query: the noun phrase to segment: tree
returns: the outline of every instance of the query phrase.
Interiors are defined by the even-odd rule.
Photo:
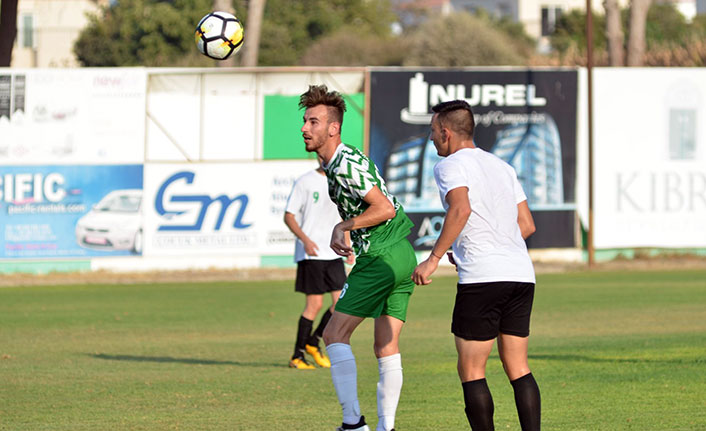
[[[303,55],[317,40],[346,28],[354,34],[364,38],[373,35],[386,36],[390,34],[391,24],[396,20],[388,0],[268,0],[266,5],[258,60],[260,65],[279,66],[298,64]]]
[[[213,61],[201,55],[195,48],[194,37],[195,26],[204,15],[212,10],[212,0],[173,0],[169,1],[147,0],[120,0],[113,5],[103,8],[100,13],[89,17],[89,24],[80,34],[74,46],[74,51],[83,66],[171,66],[204,65],[213,64]]]
[[[360,35],[350,28],[344,28],[334,33],[320,38],[307,49],[299,63],[306,66],[401,66],[404,58],[409,49],[409,39],[401,37],[386,37],[369,34]]]
[[[403,64],[407,66],[426,66],[455,67],[489,65],[518,65],[525,64],[525,58],[517,52],[514,44],[507,35],[493,27],[485,20],[464,12],[460,12],[430,19],[424,23],[414,32],[408,53],[405,58]]]
[[[230,13],[235,15],[235,11],[232,4],[231,0],[213,0],[213,11],[221,11]],[[232,67],[236,66],[236,59],[237,57],[231,54],[229,58],[216,62],[217,66],[222,67]]]
[[[0,3],[0,67],[9,67],[11,62],[13,48],[17,33],[17,14],[18,0],[2,0]]]
[[[265,8],[266,0],[249,0],[248,13],[248,31],[242,55],[242,65],[248,67],[255,67],[258,63],[258,57],[262,25],[264,8]]]
[[[690,24],[686,19],[676,8],[673,3],[654,3],[649,9],[646,20],[645,36],[647,49],[668,45],[677,45],[682,44],[692,35],[698,33],[698,15]]]
[[[594,15],[593,21],[594,27],[594,53],[597,58],[596,64],[621,66],[627,53],[631,65],[639,65],[643,64],[669,66],[698,66],[703,64],[704,31],[697,16],[690,24],[672,3],[653,3],[649,0],[634,0],[629,9],[618,10],[615,0],[605,0],[604,4],[606,15]],[[552,46],[561,55],[563,64],[582,64],[585,60],[585,15],[583,11],[574,10],[559,19],[555,33],[550,37]],[[651,4],[647,12],[646,19],[642,17],[645,2]],[[626,37],[621,28],[628,28],[631,34]],[[602,26],[606,31],[599,31]]]
[[[113,6],[104,8],[100,13],[90,18],[90,24],[81,34],[73,49],[84,66],[214,66],[220,63],[199,54],[195,48],[193,35],[195,26],[199,19],[214,8],[214,1],[220,0],[119,0]],[[344,27],[355,28],[356,34],[390,34],[390,26],[394,19],[388,0],[270,0],[266,2],[259,0],[265,7],[257,59],[257,64],[265,66],[296,65],[304,53],[316,40],[333,33]],[[249,21],[249,11],[245,6],[246,0],[225,0],[225,6],[232,5],[245,26],[245,51],[237,55],[239,59],[247,53],[256,31],[256,25]],[[249,4],[254,7],[256,0],[249,0]]]
[[[506,16],[499,17],[480,7],[473,15],[487,23],[487,24],[503,33],[508,37],[516,51],[524,57],[528,57],[534,54],[536,50],[537,41],[527,34],[523,23],[514,21]]]
[[[642,66],[646,46],[645,38],[646,21],[651,1],[651,0],[632,0],[630,8],[630,19],[629,32],[627,46],[627,66]]]
[[[621,14],[617,0],[604,0],[604,8],[606,12],[605,29],[609,55],[609,61],[611,66],[624,66],[624,58],[623,54],[624,48],[624,37],[622,29]]]
[[[562,55],[567,53],[573,51],[585,56],[586,38],[586,13],[581,10],[575,9],[567,13],[562,15],[556,24],[554,33],[550,37],[551,46]],[[605,49],[606,45],[606,38],[605,34],[601,29],[605,27],[605,16],[594,14],[592,18],[593,30],[593,45],[594,51],[601,51]]]

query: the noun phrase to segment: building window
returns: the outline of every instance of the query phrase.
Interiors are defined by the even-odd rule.
[[[511,12],[510,7],[507,3],[502,3],[498,5],[498,9],[499,17],[502,18],[510,18],[511,16]]]
[[[22,35],[21,46],[24,48],[34,48],[34,37],[33,15],[24,15],[22,21],[22,29],[21,33]]]
[[[541,31],[542,36],[548,36],[554,33],[557,21],[559,20],[562,14],[562,9],[559,7],[542,7],[541,12]]]

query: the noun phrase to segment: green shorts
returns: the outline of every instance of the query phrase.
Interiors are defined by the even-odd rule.
[[[376,318],[384,314],[405,321],[409,300],[415,286],[411,279],[411,275],[417,263],[414,251],[408,240],[405,239],[383,250],[378,250],[371,254],[366,253],[359,256],[345,283],[338,301],[335,307],[336,311],[355,316]]]

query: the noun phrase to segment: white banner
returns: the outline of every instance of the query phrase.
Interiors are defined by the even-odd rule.
[[[212,74],[165,74],[151,73],[149,80],[149,88],[147,108],[147,161],[251,160],[256,158],[259,142],[256,136],[256,120],[259,110],[256,89],[256,75],[248,73]]]
[[[264,95],[298,95],[304,92],[310,84],[326,84],[331,88],[343,93],[363,92],[364,72],[356,72],[266,72],[260,73],[238,72],[214,73],[213,69],[204,71],[184,69],[163,70],[159,69],[148,69],[149,79],[146,114],[147,118],[146,162],[245,161],[262,159],[264,102]]]
[[[594,172],[595,248],[644,247],[706,247],[706,68],[634,69],[609,68],[595,70],[594,121]]]
[[[294,254],[294,237],[283,222],[284,208],[293,183],[301,175],[317,166],[316,161],[218,163],[206,164],[147,164],[145,168],[144,189],[145,235],[144,256],[254,255],[283,255]]]
[[[142,163],[144,156],[144,116],[146,85],[146,73],[144,69],[102,69],[46,69],[10,70],[0,73],[0,164],[125,164]]]

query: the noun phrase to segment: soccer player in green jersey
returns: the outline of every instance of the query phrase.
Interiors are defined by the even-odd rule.
[[[369,431],[368,427],[360,411],[357,394],[357,372],[355,359],[350,346],[350,336],[366,317],[374,318],[374,350],[379,366],[379,381],[377,385],[378,431],[389,431],[394,429],[395,414],[402,386],[402,367],[398,344],[408,305],[414,286],[411,275],[416,265],[416,256],[407,238],[413,225],[396,199],[387,190],[385,183],[374,164],[360,150],[341,143],[341,129],[346,106],[341,94],[321,86],[310,86],[307,92],[301,95],[299,106],[305,109],[302,133],[307,151],[317,153],[322,159],[328,182],[329,195],[337,207],[343,221],[336,225],[332,232],[330,246],[341,257],[356,252],[356,263],[348,277],[323,336],[330,359],[332,379],[343,413],[343,424],[335,430]],[[350,232],[353,248],[346,244],[345,232]]]

